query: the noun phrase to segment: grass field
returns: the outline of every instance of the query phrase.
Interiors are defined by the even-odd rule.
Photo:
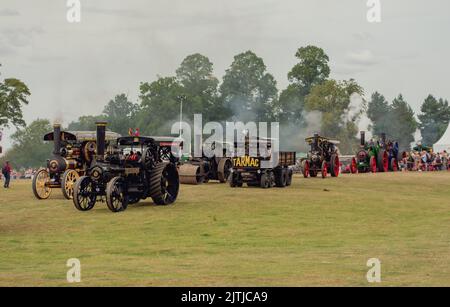
[[[290,188],[265,190],[253,188],[232,189],[228,186],[212,183],[201,186],[182,186],[177,204],[166,207],[157,207],[146,201],[118,214],[111,213],[101,202],[92,211],[83,213],[75,210],[71,201],[63,200],[60,191],[55,191],[50,200],[38,201],[33,198],[29,181],[12,182],[11,190],[0,189],[0,286],[26,285],[31,286],[69,285],[66,280],[66,260],[77,257],[81,262],[82,286],[127,285],[170,286],[290,286],[322,285],[366,286],[367,259],[375,257],[382,261],[382,286],[399,285],[450,285],[450,172],[436,173],[404,173],[345,175],[335,179],[304,179],[297,176]]]

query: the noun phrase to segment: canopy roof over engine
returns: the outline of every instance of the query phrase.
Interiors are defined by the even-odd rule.
[[[96,141],[96,131],[61,131],[61,141],[81,142],[92,141]],[[109,131],[106,131],[106,141],[110,141],[118,139],[121,135],[117,133]],[[44,141],[53,141],[54,139],[54,134],[55,133],[52,132],[48,133],[44,136]]]
[[[326,137],[320,136],[318,136],[318,140],[319,142],[323,142],[325,141],[336,145],[340,144],[340,141],[331,139]],[[313,137],[309,137],[304,140],[309,144],[313,143],[315,138],[314,135]]]
[[[140,136],[124,136],[126,137],[121,137],[117,139],[117,144],[121,146],[133,146],[146,145],[154,143],[159,146],[166,147],[174,145],[182,145],[182,141],[175,139],[177,138],[171,137],[166,137]]]

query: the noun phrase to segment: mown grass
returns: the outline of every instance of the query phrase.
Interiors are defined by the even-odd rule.
[[[83,213],[75,210],[71,201],[65,201],[58,190],[48,201],[38,201],[33,198],[29,181],[13,182],[10,190],[0,189],[0,286],[66,286],[66,264],[68,258],[78,258],[81,262],[82,286],[127,286],[131,285],[166,286],[361,286],[366,286],[367,259],[375,257],[382,261],[382,286],[450,285],[450,173],[438,173],[413,173],[345,175],[335,179],[304,179],[297,176],[290,188],[265,190],[254,188],[233,189],[228,186],[212,183],[201,186],[182,186],[179,198],[175,205],[164,207],[155,206],[148,200],[118,214],[111,213],[104,204],[98,204],[92,211]]]

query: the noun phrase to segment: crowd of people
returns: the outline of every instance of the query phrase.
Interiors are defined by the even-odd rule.
[[[440,171],[449,169],[449,154],[445,150],[441,152],[435,152],[424,150],[415,150],[403,154],[403,159],[399,162],[400,170],[417,171]]]

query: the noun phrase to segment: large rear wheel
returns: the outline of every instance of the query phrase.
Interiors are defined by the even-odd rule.
[[[75,183],[79,178],[80,177],[77,171],[73,170],[66,170],[62,176],[61,187],[63,195],[66,199],[72,199],[74,194],[73,191]]]
[[[330,172],[332,177],[338,177],[340,169],[340,163],[339,158],[337,154],[333,154],[330,161],[331,163],[330,168]]]
[[[221,183],[225,183],[228,179],[230,175],[230,171],[232,167],[232,163],[230,159],[225,158],[221,158],[218,165],[218,179]]]
[[[384,149],[380,149],[377,156],[377,163],[378,171],[381,172],[387,172],[389,167],[389,159],[388,154]]]
[[[397,159],[393,158],[391,158],[389,165],[389,170],[393,172],[399,171],[398,170],[398,166]]]
[[[94,184],[90,177],[86,176],[81,176],[76,182],[74,186],[73,193],[74,191],[73,197],[73,201],[74,205],[78,210],[82,211],[86,211],[90,210],[95,206],[96,200],[97,195],[95,189]]]
[[[50,177],[49,173],[46,169],[42,169],[37,172],[36,173],[33,178],[32,185],[33,192],[36,198],[41,200],[46,199],[48,199],[50,195],[52,190],[48,185],[50,181]]]
[[[369,163],[370,170],[372,173],[376,173],[377,171],[377,162],[375,156],[371,156]]]
[[[175,165],[167,162],[159,163],[155,167],[151,172],[150,179],[150,196],[153,200],[155,204],[160,205],[166,205],[171,204],[175,202],[177,198],[179,190],[179,177],[177,169]]]

